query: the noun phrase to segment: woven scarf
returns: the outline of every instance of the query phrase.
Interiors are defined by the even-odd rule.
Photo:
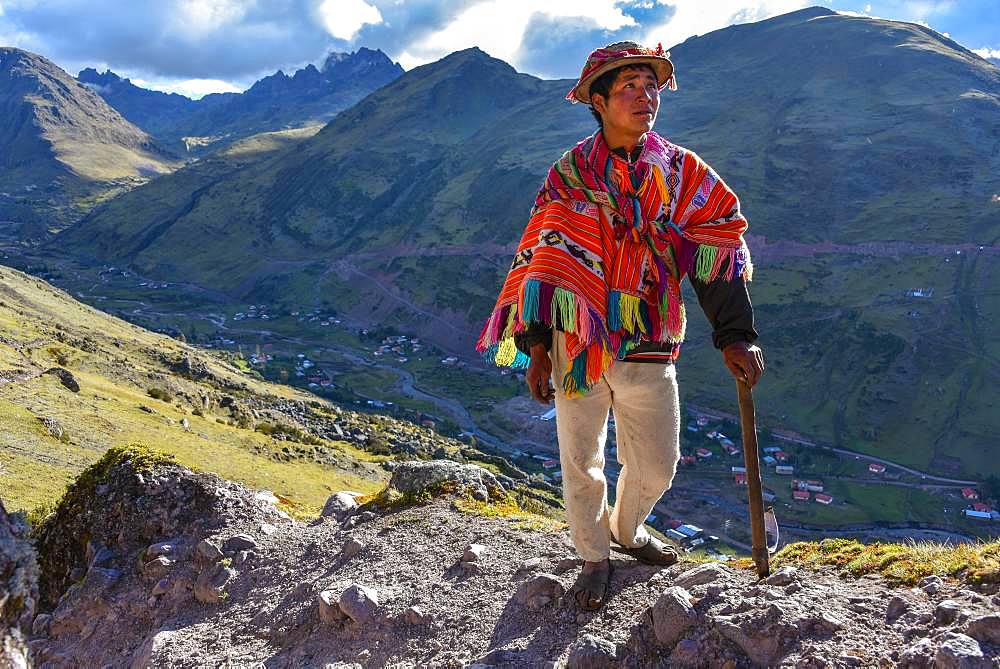
[[[514,335],[535,321],[562,329],[571,363],[561,385],[569,398],[586,392],[616,360],[621,360],[643,340],[678,344],[683,340],[686,320],[679,282],[688,271],[706,283],[721,275],[730,280],[737,274],[748,280],[753,270],[743,236],[748,224],[740,212],[739,200],[723,181],[699,156],[649,131],[634,166],[610,151],[600,130],[563,155],[550,170],[537,195],[530,218],[494,308],[477,342],[477,348],[491,363],[523,370],[531,360],[514,345]]]

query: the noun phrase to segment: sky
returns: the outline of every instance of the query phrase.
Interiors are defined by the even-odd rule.
[[[82,67],[109,69],[141,86],[199,97],[211,92],[243,91],[258,79],[281,69],[289,74],[309,63],[320,64],[329,51],[353,51],[362,46],[381,49],[406,69],[431,62],[457,50],[475,46],[525,72],[545,78],[575,78],[588,52],[597,46],[626,39],[668,48],[689,38],[734,24],[760,20],[819,3],[793,0],[551,0],[544,3],[521,0],[0,0],[0,46],[16,46],[45,56],[75,76]],[[822,4],[835,11],[924,24],[984,56],[1000,59],[1000,0],[837,0]]]

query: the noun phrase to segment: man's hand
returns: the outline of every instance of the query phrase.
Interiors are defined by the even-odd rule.
[[[764,362],[762,349],[745,341],[738,341],[728,345],[722,352],[726,366],[737,380],[745,380],[751,388],[758,382],[764,370]]]
[[[526,382],[533,398],[544,404],[549,404],[554,398],[554,390],[550,383],[552,368],[551,361],[543,343],[532,345],[530,352],[530,362],[526,374]]]

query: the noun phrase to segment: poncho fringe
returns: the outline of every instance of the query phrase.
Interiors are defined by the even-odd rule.
[[[752,264],[742,236],[747,226],[736,197],[723,182],[697,155],[649,132],[638,164],[644,168],[641,187],[632,190],[627,174],[623,180],[599,131],[556,161],[538,194],[534,209],[493,312],[484,326],[476,346],[488,362],[516,369],[527,369],[531,359],[516,348],[513,336],[535,321],[564,331],[571,365],[561,385],[568,397],[586,393],[615,360],[621,360],[643,340],[679,344],[684,338],[687,320],[678,282],[687,271],[706,283],[719,277],[751,279]],[[684,239],[697,245],[687,258],[677,258]]]

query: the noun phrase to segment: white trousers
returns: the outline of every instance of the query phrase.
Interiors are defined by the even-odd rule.
[[[599,561],[609,557],[609,541],[612,535],[623,545],[633,547],[644,545],[649,537],[643,523],[661,496],[671,485],[679,458],[679,407],[675,367],[671,364],[615,362],[586,395],[568,399],[562,390],[562,378],[569,369],[564,338],[557,330],[550,352],[555,396],[557,431],[563,479],[563,494],[572,542],[581,558],[587,561]],[[614,412],[617,440],[617,460],[622,466],[616,489],[616,502],[612,512],[608,508],[604,453],[609,409]]]

